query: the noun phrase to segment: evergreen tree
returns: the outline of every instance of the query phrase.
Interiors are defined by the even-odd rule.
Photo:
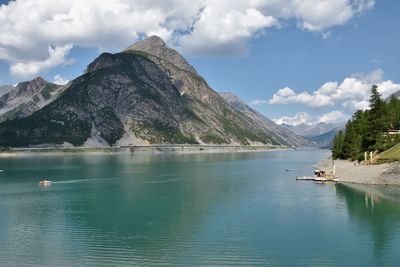
[[[366,142],[369,146],[367,149],[372,150],[376,144],[376,142],[379,138],[382,133],[387,131],[389,127],[388,114],[386,104],[381,98],[381,96],[376,85],[373,85],[371,91],[370,104],[369,118],[369,127],[368,134],[366,137]]]
[[[343,151],[344,135],[342,130],[340,130],[334,138],[333,145],[333,152],[332,150],[333,158],[335,159],[339,158],[343,158]]]
[[[388,105],[387,106],[388,110],[389,128],[394,129],[400,129],[400,100],[393,96],[392,96],[389,101]]]
[[[392,97],[388,103],[383,101],[376,85],[371,87],[370,110],[355,112],[352,118],[348,121],[344,132],[340,131],[335,137],[333,143],[333,149],[332,153],[334,158],[353,159],[358,159],[362,158],[364,151],[370,151],[374,150],[383,151],[400,142],[400,135],[391,135],[384,134],[390,129],[400,129],[400,100],[394,97]]]

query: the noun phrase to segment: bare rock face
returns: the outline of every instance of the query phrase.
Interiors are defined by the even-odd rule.
[[[234,108],[240,112],[248,116],[248,120],[256,122],[257,126],[262,128],[266,132],[273,136],[284,144],[296,147],[301,146],[314,146],[313,143],[298,135],[285,128],[278,125],[260,113],[256,111],[249,106],[241,99],[237,96],[232,93],[228,92],[224,92],[219,94]]]
[[[7,93],[0,97],[0,122],[16,118],[22,118],[28,116],[51,102],[58,97],[58,95],[67,87],[58,85],[45,81],[42,77],[38,77],[33,80],[19,83]]]
[[[89,65],[85,73],[71,82],[55,100],[25,118],[6,121],[0,124],[0,146],[29,146],[41,144],[60,144],[69,143],[77,146],[104,143],[111,145],[118,144],[152,143],[195,144],[199,143],[216,144],[256,144],[295,145],[294,141],[287,141],[284,136],[275,133],[264,123],[230,104],[211,88],[186,60],[175,51],[167,47],[160,38],[152,36],[129,47],[123,52],[114,54],[106,53],[102,54]]]
[[[160,37],[156,36],[151,36],[128,47],[124,50],[125,52],[132,51],[140,51],[170,62],[177,67],[183,70],[191,72],[194,74],[197,74],[196,70],[187,62],[185,58],[181,56],[178,52],[173,49],[167,47],[164,41]]]
[[[19,83],[14,90],[4,95],[0,98],[0,108],[4,107],[7,103],[12,101],[18,98],[29,98],[40,91],[47,83],[43,78],[39,77],[36,78],[30,81],[24,82]]]

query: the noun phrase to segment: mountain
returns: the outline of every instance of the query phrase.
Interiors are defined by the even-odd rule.
[[[171,63],[175,66],[182,70],[189,72],[195,75],[198,75],[194,67],[189,64],[184,57],[183,57],[175,50],[167,47],[163,40],[157,36],[152,36],[142,41],[140,41],[126,48],[123,52],[139,51],[149,54],[153,56],[153,61],[155,58],[158,62],[160,60]]]
[[[7,119],[22,118],[27,116],[38,110],[51,102],[59,96],[59,94],[67,87],[54,84],[46,81],[42,77],[38,77],[30,81],[18,83],[12,90],[0,97],[0,122],[7,120]]]
[[[262,124],[257,120],[225,101],[219,94],[209,87],[207,83],[185,59],[174,50],[167,47],[159,37],[152,36],[129,47],[119,54],[103,53],[90,64],[83,75],[73,80],[48,104],[26,117],[6,121],[0,124],[0,146],[24,147],[47,144],[59,144],[90,147],[95,146],[136,144],[163,143],[195,144],[199,143],[226,144],[264,144],[287,145],[297,144],[294,139],[290,141],[269,129],[266,123]],[[34,91],[38,93],[45,83],[39,79]]]
[[[299,146],[313,146],[312,142],[311,142],[300,136],[295,134],[289,130],[283,127],[278,125],[260,113],[248,106],[245,102],[235,95],[229,92],[219,93],[233,108],[249,117],[250,120],[257,122],[258,125],[264,128],[264,130],[272,135],[277,139],[281,139],[289,145],[298,147]]]
[[[301,136],[306,137],[311,137],[320,135],[328,132],[332,130],[338,126],[336,125],[331,123],[327,123],[321,122],[316,124],[310,125],[303,123],[298,125],[294,125],[282,124],[282,126]]]
[[[393,96],[399,99],[400,99],[400,90],[394,93],[390,96],[388,97],[387,101],[390,100],[391,97]]]
[[[14,89],[14,87],[10,85],[2,85],[4,86],[0,86],[0,97],[5,94],[9,92],[13,89]]]
[[[330,148],[332,144],[334,136],[341,130],[343,130],[345,125],[343,124],[339,124],[325,123],[321,122],[313,125],[308,125],[303,123],[298,125],[294,125],[282,124],[281,126],[288,129],[310,141],[315,143],[318,147],[323,148]]]
[[[321,148],[331,148],[333,144],[333,140],[336,134],[341,130],[343,130],[344,127],[340,126],[341,127],[337,127],[329,131],[319,135],[307,137],[307,139],[314,142]]]

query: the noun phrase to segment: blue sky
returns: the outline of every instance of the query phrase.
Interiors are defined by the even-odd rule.
[[[183,1],[179,0],[163,1],[137,1],[114,0],[102,5],[90,0],[84,5],[80,1],[68,0],[54,7],[54,1],[43,1],[40,5],[32,0],[18,0],[0,8],[3,17],[0,21],[0,84],[12,84],[39,75],[50,81],[70,80],[78,76],[92,60],[104,51],[117,52],[146,35],[157,34],[182,53],[215,90],[233,92],[264,114],[278,122],[297,123],[335,122],[344,121],[357,109],[366,108],[370,86],[375,83],[379,85],[384,96],[400,89],[399,67],[400,51],[399,16],[400,2],[393,0],[330,0],[276,1],[260,0],[258,4],[249,4],[245,1]],[[23,10],[29,10],[28,19],[24,18]],[[25,29],[14,25],[30,25]],[[96,7],[90,6],[91,1]]]

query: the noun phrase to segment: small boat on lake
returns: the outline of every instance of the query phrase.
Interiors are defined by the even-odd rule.
[[[289,172],[290,171],[296,171],[296,169],[285,169],[285,171]]]
[[[326,172],[318,169],[317,168],[314,172],[314,176],[302,176],[300,177],[298,176],[297,175],[296,180],[310,180],[318,182],[339,182],[339,179],[336,177],[332,175],[326,175]]]
[[[48,186],[52,184],[52,181],[45,179],[41,180],[39,182],[40,187],[41,186]]]

